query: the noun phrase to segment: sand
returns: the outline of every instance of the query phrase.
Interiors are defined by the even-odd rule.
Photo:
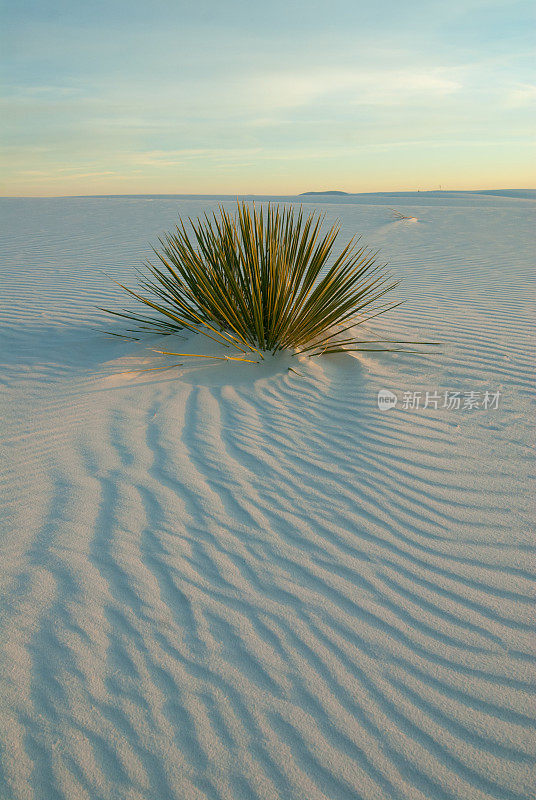
[[[169,363],[149,349],[159,345],[157,337],[135,342],[104,335],[128,327],[94,308],[122,304],[122,293],[106,275],[126,281],[179,212],[195,216],[218,202],[213,198],[1,199],[0,273],[2,277],[0,369],[2,415],[0,592],[0,797],[4,800],[436,800],[518,800],[533,797],[535,734],[533,452],[534,217],[536,194],[417,193],[308,199],[305,208],[326,208],[328,223],[340,217],[344,237],[360,231],[404,280],[397,293],[408,302],[370,327],[374,334],[441,341],[433,354],[359,354],[307,359],[284,355],[260,365],[189,363],[180,370],[141,373],[134,370]],[[376,399],[381,388],[397,394],[397,407],[381,412]],[[444,394],[460,391],[461,408],[444,408]],[[478,393],[479,408],[463,408],[468,392]],[[207,346],[188,338],[174,343],[176,349]],[[426,391],[441,399],[423,408]],[[414,219],[399,220],[390,209]]]

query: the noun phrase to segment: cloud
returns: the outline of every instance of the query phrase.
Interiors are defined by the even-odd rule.
[[[460,82],[438,71],[412,71],[390,70],[374,71],[325,70],[316,72],[291,73],[287,72],[273,73],[252,78],[249,85],[250,93],[249,101],[253,99],[265,109],[285,109],[308,105],[317,101],[334,99],[339,101],[343,99],[351,105],[394,105],[443,96],[457,91],[463,87]]]
[[[59,168],[52,171],[34,170],[18,170],[12,174],[23,179],[29,179],[53,181],[63,181],[75,179],[80,179],[95,178],[107,176],[116,175],[116,171],[93,171],[85,172],[73,168],[65,169]]]
[[[135,164],[143,166],[182,166],[186,161],[193,160],[206,160],[223,159],[227,162],[258,154],[260,152],[259,148],[183,148],[185,149],[165,150],[156,150],[133,153],[132,160]]]
[[[511,89],[507,97],[507,105],[510,107],[526,107],[531,106],[536,103],[536,84],[519,84],[515,89]]]

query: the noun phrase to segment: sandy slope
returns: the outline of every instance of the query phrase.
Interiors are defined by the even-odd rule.
[[[400,291],[410,301],[383,323],[390,333],[445,342],[434,356],[392,355],[341,356],[307,361],[286,357],[258,366],[192,367],[167,373],[134,373],[129,369],[163,363],[141,343],[107,338],[97,330],[111,324],[93,306],[118,303],[119,291],[101,272],[125,279],[178,212],[196,215],[214,200],[133,199],[3,200],[1,361],[3,448],[0,472],[3,506],[1,552],[0,795],[1,799],[289,800],[395,800],[517,800],[530,797],[535,780],[534,543],[531,506],[533,424],[531,338],[534,200],[500,196],[416,195],[315,201],[342,220],[345,235],[360,230],[406,280]],[[501,391],[498,410],[403,409],[402,393],[433,390]],[[396,409],[380,413],[375,399],[380,388],[392,389],[401,398]],[[418,218],[415,223],[395,222],[389,207]]]

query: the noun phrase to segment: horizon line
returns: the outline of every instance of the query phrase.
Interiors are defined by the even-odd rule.
[[[517,188],[498,187],[491,189],[420,189],[386,190],[362,192],[349,192],[341,190],[310,190],[293,194],[272,194],[243,192],[235,193],[164,193],[152,192],[117,194],[118,193],[102,194],[42,195],[0,195],[0,199],[72,199],[93,198],[97,199],[108,198],[141,198],[145,197],[160,198],[211,198],[215,197],[228,198],[252,198],[275,197],[286,197],[290,198],[307,196],[314,197],[326,196],[331,197],[351,197],[373,195],[428,194],[489,194],[499,192],[536,192],[536,188],[529,187]]]

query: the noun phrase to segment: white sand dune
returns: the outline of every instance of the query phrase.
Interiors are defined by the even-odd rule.
[[[534,796],[536,740],[534,634],[533,407],[534,195],[416,194],[321,198],[304,206],[327,208],[328,223],[340,216],[344,236],[362,232],[405,281],[398,291],[409,301],[372,329],[393,337],[442,341],[433,355],[357,354],[306,360],[285,355],[262,365],[194,363],[168,372],[134,372],[168,362],[148,349],[158,340],[124,341],[101,333],[126,328],[94,307],[123,305],[122,292],[104,275],[131,281],[133,268],[150,254],[149,244],[181,214],[194,216],[217,203],[214,199],[103,198],[2,200],[0,368],[3,438],[0,480],[3,507],[0,567],[0,798],[8,800],[523,800]],[[403,392],[432,391],[501,392],[497,409],[404,409]],[[397,408],[380,412],[376,394],[384,387],[399,395]],[[392,218],[391,207],[417,220],[409,225]],[[203,346],[187,339],[168,349]]]

